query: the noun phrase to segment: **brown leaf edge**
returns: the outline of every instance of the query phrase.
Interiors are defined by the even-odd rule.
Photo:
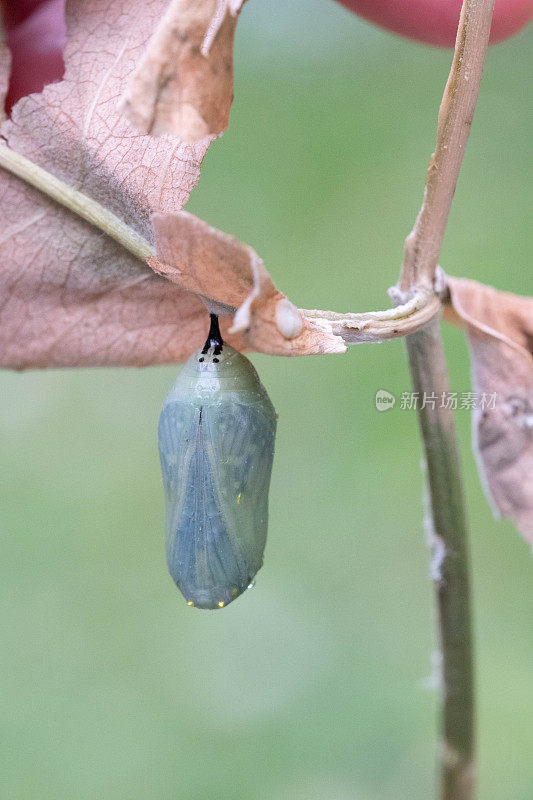
[[[478,395],[472,418],[473,446],[483,486],[495,515],[513,519],[517,527],[528,542],[533,543],[533,298],[523,297],[500,291],[472,280],[446,277],[451,305],[445,308],[445,318],[466,328],[471,356],[473,386]]]
[[[230,334],[239,336],[241,349],[258,351],[273,355],[289,356],[346,352],[346,346],[341,337],[332,333],[330,324],[308,320],[275,286],[257,253],[250,247],[232,236],[219,231],[186,211],[170,214],[153,214],[152,219],[156,240],[156,256],[147,260],[151,268],[171,281],[203,298],[209,310],[223,315],[235,314]]]

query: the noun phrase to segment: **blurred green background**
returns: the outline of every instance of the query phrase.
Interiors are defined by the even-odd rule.
[[[376,412],[373,396],[379,387],[399,395],[410,388],[403,343],[352,347],[346,356],[291,359],[252,357],[280,415],[266,559],[255,589],[220,613],[189,610],[167,575],[163,542],[163,501],[156,444],[157,417],[177,368],[3,374],[0,400],[1,582],[1,799],[10,800],[427,800],[433,794],[438,702],[429,678],[435,642],[433,600],[422,524],[420,446],[414,411]],[[397,280],[404,240],[417,212],[451,53],[418,45],[376,30],[328,0],[272,1],[247,5],[238,26],[235,99],[229,132],[212,146],[188,209],[256,247],[278,285],[301,307],[359,311],[387,307],[386,288]],[[529,800],[533,797],[532,564],[530,549],[508,522],[495,522],[482,494],[471,451],[468,411],[456,412],[471,527],[479,708],[480,800]],[[449,273],[482,279],[503,289],[532,294],[531,162],[531,30],[489,52],[482,93],[440,263]],[[470,390],[467,350],[461,332],[445,328],[453,390]]]

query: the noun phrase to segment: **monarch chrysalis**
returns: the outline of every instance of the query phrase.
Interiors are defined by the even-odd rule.
[[[267,530],[269,486],[273,459],[276,419],[274,408],[252,365],[247,358],[222,341],[216,315],[212,314],[209,335],[203,349],[194,353],[185,364],[164,404],[159,421],[159,448],[166,500],[166,538],[167,560],[170,573],[189,605],[209,609],[225,607],[247,588],[262,565]]]

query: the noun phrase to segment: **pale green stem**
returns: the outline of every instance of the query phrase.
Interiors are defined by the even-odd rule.
[[[418,416],[424,447],[429,489],[431,518],[427,519],[429,538],[433,550],[432,575],[435,582],[442,656],[442,736],[439,753],[441,774],[440,800],[469,800],[473,797],[475,770],[473,761],[474,749],[474,687],[467,534],[459,457],[457,449],[453,411],[440,401],[450,390],[439,323],[435,318],[425,328],[406,338],[413,387],[419,398]]]

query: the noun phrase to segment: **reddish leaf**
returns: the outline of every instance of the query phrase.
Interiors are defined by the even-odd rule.
[[[533,403],[533,298],[521,297],[494,289],[466,279],[447,278],[453,309],[447,316],[466,325],[471,351],[473,378],[476,389],[486,400],[485,409],[479,403],[473,414],[474,443],[483,482],[499,515],[513,518],[524,537],[533,543]]]
[[[462,0],[386,0],[338,0],[362,16],[378,25],[411,38],[436,45],[453,47],[455,41]],[[528,23],[533,15],[533,0],[496,0],[491,30],[491,43],[499,42],[515,34]]]
[[[3,4],[4,20],[6,28],[6,39],[12,55],[12,70],[9,83],[9,91],[6,103],[8,110],[22,96],[42,90],[46,84],[62,79],[64,68],[62,53],[65,43],[64,18],[64,0],[4,0]]]

